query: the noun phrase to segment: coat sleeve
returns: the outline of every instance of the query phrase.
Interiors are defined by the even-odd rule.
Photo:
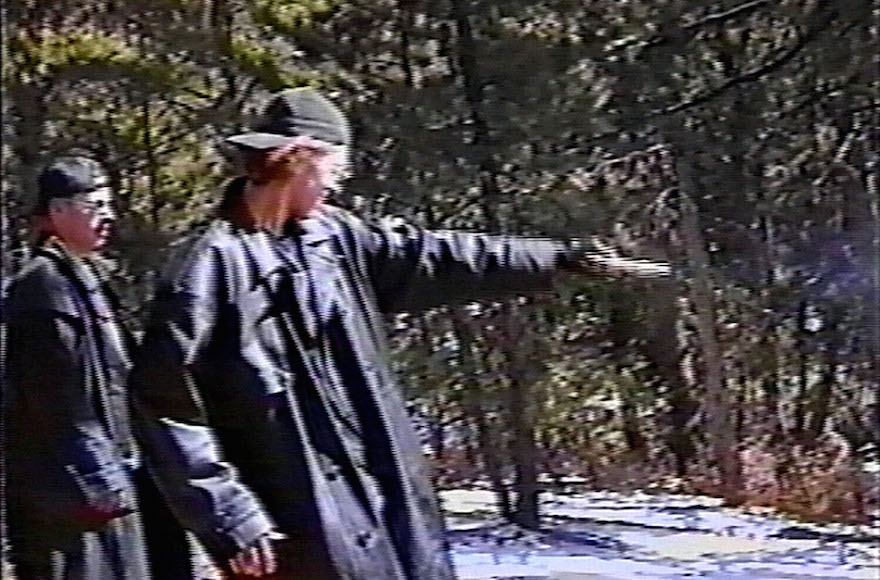
[[[491,297],[552,290],[555,275],[559,270],[574,267],[583,253],[577,242],[568,243],[545,238],[516,237],[463,232],[426,230],[398,221],[386,220],[382,225],[368,225],[352,217],[347,217],[348,228],[360,251],[366,254],[369,265],[369,275],[382,311],[387,312],[426,308],[437,305]]]
[[[10,417],[21,414],[34,423],[30,428],[39,430],[38,438],[44,441],[69,478],[67,483],[58,482],[52,487],[55,495],[64,495],[64,490],[74,490],[75,497],[54,497],[58,510],[71,510],[57,516],[89,525],[99,524],[135,511],[135,500],[128,472],[107,431],[96,401],[87,381],[87,366],[95,354],[86,351],[85,324],[73,305],[70,287],[62,277],[43,267],[34,271],[12,289],[7,322],[8,338],[6,358]]]
[[[172,268],[160,286],[154,299],[143,342],[136,355],[130,380],[135,434],[142,448],[145,461],[170,507],[183,525],[195,533],[216,559],[228,559],[274,527],[256,497],[236,476],[232,467],[224,461],[200,396],[200,389],[209,387],[198,383],[196,369],[212,339],[224,284],[222,257],[216,249],[190,248],[191,258]]]

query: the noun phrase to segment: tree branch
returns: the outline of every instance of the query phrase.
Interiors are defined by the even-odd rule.
[[[822,90],[813,90],[801,101],[782,110],[777,113],[777,119],[783,119],[798,112],[811,105],[823,104],[827,102],[826,98],[832,94],[846,88],[858,79],[862,72],[857,70],[838,83],[830,84]],[[856,112],[864,108],[860,107],[855,110],[847,110],[847,113]]]
[[[580,143],[581,147],[606,139],[619,136],[622,131],[630,130],[649,120],[678,113],[711,101],[735,86],[760,80],[764,76],[781,68],[790,62],[828,26],[837,15],[837,10],[832,10],[827,16],[820,21],[811,25],[793,46],[783,51],[774,59],[743,73],[730,78],[721,84],[682,102],[664,108],[656,109],[644,115],[629,119],[625,126],[614,128],[588,137]],[[822,3],[814,11],[813,16],[826,9],[827,1]]]
[[[647,119],[676,113],[702,104],[711,100],[735,86],[750,82],[755,82],[765,75],[783,67],[796,57],[834,18],[837,12],[833,12],[820,23],[808,29],[794,45],[780,54],[777,58],[729,79],[721,84],[678,104],[653,111],[647,115]]]
[[[725,11],[709,14],[695,21],[677,28],[675,32],[663,34],[658,33],[643,39],[634,39],[614,46],[614,51],[620,51],[640,42],[644,43],[643,48],[651,48],[664,45],[678,40],[680,31],[691,32],[710,25],[719,24],[737,17],[750,14],[758,8],[771,3],[770,0],[751,0]]]
[[[747,14],[764,5],[770,4],[770,0],[752,0],[731,8],[725,11],[710,14],[702,18],[695,22],[683,27],[688,30],[707,25],[720,23],[744,14]]]

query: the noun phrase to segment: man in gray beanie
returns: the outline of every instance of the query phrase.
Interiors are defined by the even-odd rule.
[[[149,465],[174,513],[196,534],[228,575],[238,577],[374,580],[445,580],[454,578],[440,513],[420,446],[387,358],[382,315],[387,312],[425,308],[445,303],[550,289],[558,270],[660,276],[668,274],[667,267],[594,255],[563,242],[422,229],[402,223],[373,226],[325,202],[327,190],[337,188],[345,171],[350,132],[342,111],[316,91],[302,88],[275,94],[255,130],[227,140],[241,149],[245,174],[228,189],[221,217],[182,248],[163,276],[132,377],[137,433]]]
[[[128,365],[129,338],[117,317],[118,310],[92,259],[106,243],[115,219],[107,176],[97,162],[83,157],[57,159],[40,174],[38,201],[33,215],[36,246],[32,258],[11,283],[5,312],[9,338],[5,358],[4,448],[7,473],[8,531],[15,574],[20,580],[66,578],[144,580],[149,575],[133,476],[137,460],[129,425],[125,377]]]
[[[148,579],[189,580],[193,575],[187,538],[140,462],[130,427],[127,379],[134,339],[120,319],[121,306],[96,259],[107,243],[115,221],[112,190],[102,166],[91,158],[70,156],[56,159],[39,175],[37,203],[32,214],[35,246],[32,259],[11,282],[6,312],[10,339],[5,358],[4,448],[7,471],[11,554],[18,578]]]

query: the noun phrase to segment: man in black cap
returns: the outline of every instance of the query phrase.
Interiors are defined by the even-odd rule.
[[[418,441],[387,360],[382,314],[458,301],[550,289],[556,270],[667,275],[667,267],[586,253],[562,242],[419,229],[402,223],[371,226],[347,212],[324,203],[327,190],[336,188],[345,171],[350,135],[344,115],[317,91],[301,88],[276,94],[254,131],[228,139],[241,149],[245,174],[227,192],[221,217],[179,251],[160,283],[142,347],[136,358],[131,384],[138,434],[148,465],[174,512],[199,538],[230,577],[252,577],[369,580],[446,580],[454,577],[438,507]]]
[[[7,307],[8,345],[5,359],[4,428],[11,558],[20,580],[62,578],[143,580],[149,577],[142,527],[145,523],[163,550],[163,572],[176,560],[182,572],[160,578],[191,578],[184,533],[161,502],[144,471],[140,469],[130,427],[126,383],[132,339],[118,318],[119,307],[94,258],[107,242],[116,217],[107,176],[98,163],[82,156],[57,159],[39,175],[38,203],[32,215],[36,245],[31,259],[10,284]],[[151,507],[147,522],[138,511],[137,488]]]

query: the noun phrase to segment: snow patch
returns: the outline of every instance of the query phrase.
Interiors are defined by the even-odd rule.
[[[880,537],[866,528],[806,525],[779,516],[722,508],[717,498],[676,495],[629,494],[594,492],[572,495],[542,494],[545,529],[531,532],[500,521],[492,492],[484,490],[453,490],[440,493],[447,512],[454,563],[462,580],[546,578],[557,580],[666,578],[711,578],[720,580],[773,579],[849,579],[880,578]]]

